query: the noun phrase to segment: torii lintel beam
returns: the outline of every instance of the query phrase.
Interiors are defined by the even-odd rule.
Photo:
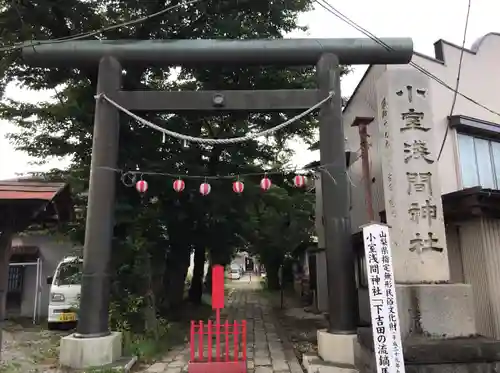
[[[22,53],[25,60],[29,64],[48,67],[96,65],[103,56],[114,56],[123,66],[137,64],[151,66],[164,66],[187,65],[201,66],[209,64],[240,65],[269,65],[300,66],[315,65],[321,56],[326,53],[336,54],[341,64],[349,65],[358,64],[405,64],[411,61],[413,50],[412,38],[385,38],[377,41],[367,38],[344,38],[342,39],[332,39],[222,40],[203,39],[199,40],[130,40],[108,41],[93,40],[85,41],[34,41],[23,48]]]

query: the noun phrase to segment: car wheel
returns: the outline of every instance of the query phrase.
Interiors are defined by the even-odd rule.
[[[58,330],[60,325],[58,324],[60,323],[54,322],[48,322],[48,330],[55,331],[53,330]]]

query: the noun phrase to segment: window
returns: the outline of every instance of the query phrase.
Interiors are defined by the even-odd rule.
[[[9,266],[8,279],[8,287],[7,291],[9,292],[16,293],[20,293],[22,292],[24,272],[24,267],[20,266]]]
[[[484,188],[496,189],[500,189],[500,142],[458,133],[458,140],[459,156],[462,181],[462,187],[467,188],[476,186],[480,186]]]
[[[81,284],[81,280],[83,263],[78,260],[70,262],[65,262],[61,263],[57,277],[57,285],[68,285]]]

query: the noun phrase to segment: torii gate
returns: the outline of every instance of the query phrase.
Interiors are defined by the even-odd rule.
[[[350,39],[217,40],[165,40],[141,41],[137,40],[99,41],[33,42],[22,51],[25,62],[44,67],[99,65],[97,94],[104,94],[128,110],[177,112],[204,111],[222,112],[227,111],[263,112],[305,109],[334,93],[333,97],[320,108],[320,152],[321,164],[334,178],[322,177],[323,203],[329,297],[329,332],[341,334],[353,333],[357,327],[358,304],[354,268],[354,255],[351,245],[351,235],[348,182],[346,172],[344,135],[343,131],[339,64],[405,64],[410,62],[413,52],[413,41],[408,38],[386,38],[379,43],[370,39]],[[110,336],[108,321],[109,295],[109,282],[108,267],[110,259],[115,193],[115,176],[104,168],[116,168],[118,148],[119,119],[117,109],[105,100],[98,100],[96,104],[86,232],[85,237],[80,319],[74,344],[85,339]],[[268,65],[297,66],[316,65],[318,89],[297,90],[233,91],[123,91],[121,85],[122,67],[132,67],[135,63],[142,66],[211,65]],[[117,356],[95,356],[90,360],[81,362],[74,368],[105,364]],[[61,349],[61,363],[65,344],[64,340]],[[71,365],[71,359],[65,357],[65,362]]]

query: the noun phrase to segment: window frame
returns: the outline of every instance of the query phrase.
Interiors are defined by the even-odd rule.
[[[460,180],[461,188],[465,189],[477,186],[483,187],[481,184],[481,180],[478,161],[478,156],[475,139],[484,140],[488,142],[488,151],[490,158],[490,163],[494,187],[491,189],[500,189],[500,179],[496,173],[497,165],[500,168],[500,159],[497,160],[495,159],[493,150],[492,143],[500,144],[500,140],[498,138],[480,134],[471,133],[464,131],[457,130],[457,143],[458,167],[460,171]],[[459,137],[462,136],[470,138],[474,141],[473,142],[474,163],[475,167],[476,177],[478,181],[478,185],[464,186],[464,177],[462,170],[462,165],[463,153],[461,150]],[[487,189],[491,188],[485,187]],[[495,163],[499,163],[498,165]]]

